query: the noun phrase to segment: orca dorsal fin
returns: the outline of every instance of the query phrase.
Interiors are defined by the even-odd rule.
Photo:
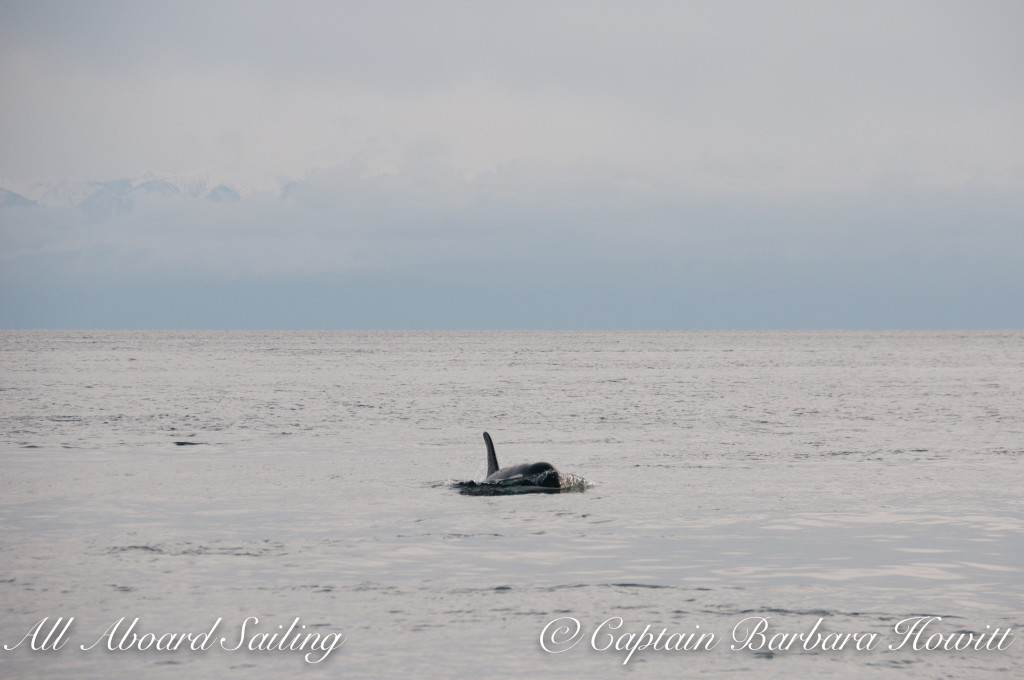
[[[485,431],[483,435],[487,448],[487,476],[489,476],[498,470],[499,468],[497,461],[494,447],[490,435]]]

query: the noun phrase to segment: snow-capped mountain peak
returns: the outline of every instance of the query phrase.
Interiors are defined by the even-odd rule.
[[[0,180],[0,207],[27,207],[34,206],[78,208],[91,217],[102,219],[129,212],[138,197],[156,194],[168,197],[180,197],[194,199],[204,198],[219,202],[233,202],[250,195],[260,193],[280,196],[290,180],[281,176],[242,174],[215,168],[208,168],[187,173],[169,173],[151,170],[132,177],[109,180],[75,179],[64,178],[15,181]]]

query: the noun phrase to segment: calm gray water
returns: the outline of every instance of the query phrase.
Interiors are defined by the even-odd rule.
[[[428,677],[829,677],[1020,677],[1024,669],[1024,481],[1024,332],[140,332],[0,331],[0,642],[16,649],[0,652],[0,676],[7,678]],[[451,483],[485,476],[483,430],[492,433],[503,465],[543,459],[594,483],[583,493],[474,497],[460,495]],[[914,650],[895,629],[905,619],[936,615],[915,642],[954,643],[971,632],[982,648]],[[33,649],[27,635],[46,616],[37,647],[58,617],[74,617],[60,650]],[[146,639],[189,633],[198,646],[219,618],[209,649],[140,650]],[[279,640],[326,643],[337,632],[345,641],[317,664],[304,661],[305,652],[273,647]],[[671,649],[701,632],[715,635],[713,649]],[[775,634],[806,635],[787,650]],[[116,635],[102,637],[123,616]]]

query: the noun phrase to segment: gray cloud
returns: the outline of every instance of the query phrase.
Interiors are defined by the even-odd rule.
[[[473,174],[521,159],[559,163],[598,162],[629,168],[652,168],[706,188],[767,186],[776,191],[853,185],[887,172],[928,182],[958,182],[981,175],[986,181],[1021,182],[1021,146],[1016,130],[1024,105],[1018,84],[1024,74],[1024,51],[1013,30],[1024,14],[1016,3],[859,3],[856,8],[830,3],[631,4],[591,3],[302,3],[254,8],[251,3],[141,4],[10,4],[1,31],[4,97],[18,104],[0,113],[5,151],[0,177],[74,174],[111,179],[153,168],[178,172],[216,164],[301,173],[367,158],[378,171],[394,171],[423,144],[443,150],[456,169]]]
[[[783,326],[1020,325],[1021,276],[1024,163],[1024,52],[1016,30],[1024,16],[1019,3],[600,3],[173,3],[7,3],[0,10],[0,148],[0,278],[5,290],[2,325],[41,325],[81,323],[161,324],[144,299],[162,300],[167,325],[260,324],[263,297],[286,324],[317,325],[317,310],[337,303],[347,310],[319,323],[329,325],[524,325]],[[198,184],[141,184],[137,178],[149,169],[157,179],[202,170]],[[51,194],[32,194],[30,179],[80,177],[93,183],[49,183]]]

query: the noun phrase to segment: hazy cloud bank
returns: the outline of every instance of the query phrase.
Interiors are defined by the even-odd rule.
[[[421,316],[416,325],[473,327],[477,323],[555,327],[568,318],[587,326],[718,327],[948,325],[961,315],[960,325],[1020,324],[1014,300],[1023,283],[1024,230],[1019,229],[1024,200],[1016,193],[988,189],[928,190],[889,185],[859,193],[827,194],[786,200],[709,198],[660,189],[633,180],[544,168],[513,168],[467,180],[436,167],[401,175],[369,177],[341,168],[286,185],[279,194],[255,193],[232,201],[150,192],[133,197],[130,209],[99,218],[77,207],[14,206],[0,212],[4,287],[13,299],[62,290],[73,296],[92,289],[104,296],[117,289],[162,291],[154,303],[178,290],[250,290],[269,300],[271,288],[305,290],[293,304],[304,326],[349,327],[374,322],[393,328]],[[212,316],[182,307],[167,323],[174,326],[219,325]],[[47,319],[9,308],[8,325],[30,318]],[[210,301],[197,293],[197,308]]]

